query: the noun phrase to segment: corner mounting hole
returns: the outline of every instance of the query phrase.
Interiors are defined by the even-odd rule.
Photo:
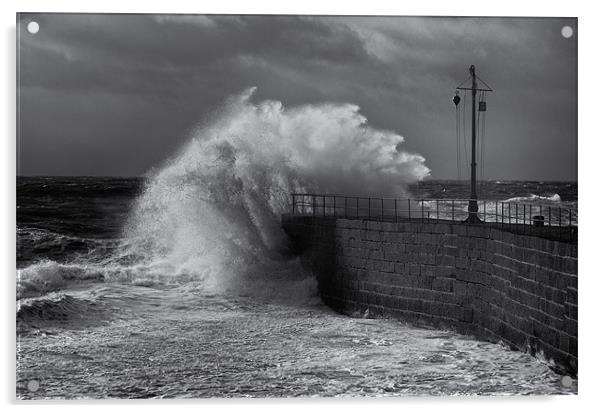
[[[36,21],[32,21],[27,24],[27,31],[31,34],[35,34],[39,31],[40,27],[38,23]]]
[[[571,38],[573,35],[573,28],[570,26],[565,26],[561,28],[561,33],[564,38]]]
[[[569,376],[563,376],[561,380],[561,385],[564,387],[571,387],[573,384],[573,379]]]

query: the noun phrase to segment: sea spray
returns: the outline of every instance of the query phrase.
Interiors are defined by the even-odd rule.
[[[381,196],[405,196],[407,185],[420,180],[430,174],[422,156],[402,151],[404,138],[394,132],[375,129],[369,126],[356,105],[341,103],[323,103],[286,108],[278,101],[253,102],[255,88],[251,88],[227,100],[213,119],[192,131],[189,142],[175,155],[148,176],[142,192],[131,208],[120,239],[87,239],[75,250],[71,239],[48,243],[46,257],[18,270],[17,298],[39,296],[80,283],[114,282],[150,286],[169,285],[211,293],[230,293],[285,300],[303,299],[315,295],[315,281],[288,252],[288,240],[280,227],[280,215],[288,210],[291,191],[332,192]],[[24,241],[22,255],[27,258],[40,244],[33,241],[31,246]],[[64,245],[73,252],[65,256]],[[23,231],[24,240],[32,230]]]
[[[127,238],[149,259],[168,263],[172,274],[193,276],[209,290],[231,290],[253,294],[279,279],[289,284],[301,276],[297,262],[286,262],[282,253],[288,241],[279,224],[281,214],[288,209],[289,193],[303,190],[360,194],[403,195],[408,184],[426,177],[429,173],[422,156],[401,151],[403,137],[393,132],[369,128],[357,105],[328,103],[285,108],[281,102],[271,100],[254,103],[252,99],[255,87],[227,100],[218,117],[211,123],[196,129],[187,145],[150,178],[147,187],[135,206],[127,227]]]

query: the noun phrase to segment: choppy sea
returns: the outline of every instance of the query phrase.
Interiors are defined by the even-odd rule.
[[[287,251],[274,216],[263,216],[254,196],[242,196],[240,205],[229,205],[236,195],[220,198],[223,194],[204,182],[200,191],[180,174],[177,182],[166,179],[150,184],[143,178],[20,177],[17,181],[17,396],[24,399],[58,398],[282,397],[287,396],[360,396],[510,394],[575,394],[577,382],[566,388],[547,360],[447,331],[418,328],[394,320],[346,317],[335,313],[319,301],[314,280]],[[493,200],[510,200],[576,208],[578,184],[566,182],[487,181],[480,186],[480,197]],[[414,198],[466,198],[467,182],[429,180],[408,188]],[[268,197],[272,206],[278,201]]]

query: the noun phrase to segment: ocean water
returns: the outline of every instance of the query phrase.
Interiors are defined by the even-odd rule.
[[[545,361],[497,344],[487,343],[450,332],[418,328],[394,320],[354,318],[337,314],[320,303],[310,274],[305,274],[292,257],[284,256],[267,270],[274,279],[260,278],[258,290],[208,287],[205,281],[160,263],[148,264],[143,256],[132,253],[123,229],[146,183],[142,178],[18,178],[17,238],[18,293],[17,308],[17,395],[21,398],[254,397],[309,396],[511,394],[563,394],[576,392],[576,384],[568,388],[561,385],[561,378]],[[505,193],[494,181],[485,185],[500,198],[536,194],[562,202],[554,194],[570,199],[573,188],[559,183],[540,184],[504,183],[512,189]],[[442,187],[455,188],[455,182],[432,180],[409,189],[425,197]],[[40,385],[35,392],[28,389],[34,381]]]
[[[422,156],[403,152],[403,138],[395,133],[369,128],[356,106],[343,104],[310,105],[286,109],[278,101],[252,103],[250,91],[229,101],[216,119],[194,131],[188,144],[145,178],[53,177],[18,177],[17,182],[17,397],[24,399],[53,398],[121,398],[454,395],[477,394],[571,394],[577,392],[577,382],[566,388],[547,360],[447,331],[412,327],[399,321],[339,315],[323,305],[317,295],[315,279],[289,251],[288,240],[280,227],[280,214],[290,210],[289,193],[310,190],[320,192],[377,195],[423,198],[465,198],[466,182],[422,181],[429,173]],[[486,182],[481,189],[483,198],[576,206],[577,183]]]

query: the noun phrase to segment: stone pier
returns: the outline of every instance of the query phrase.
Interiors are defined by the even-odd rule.
[[[282,222],[304,264],[318,278],[319,292],[324,302],[335,310],[348,314],[369,311],[370,315],[396,318],[416,324],[447,328],[486,340],[505,343],[516,349],[535,353],[540,352],[557,364],[558,370],[577,375],[577,245],[512,233],[482,225],[470,225],[461,223],[407,222],[396,223],[321,217],[283,215]]]

